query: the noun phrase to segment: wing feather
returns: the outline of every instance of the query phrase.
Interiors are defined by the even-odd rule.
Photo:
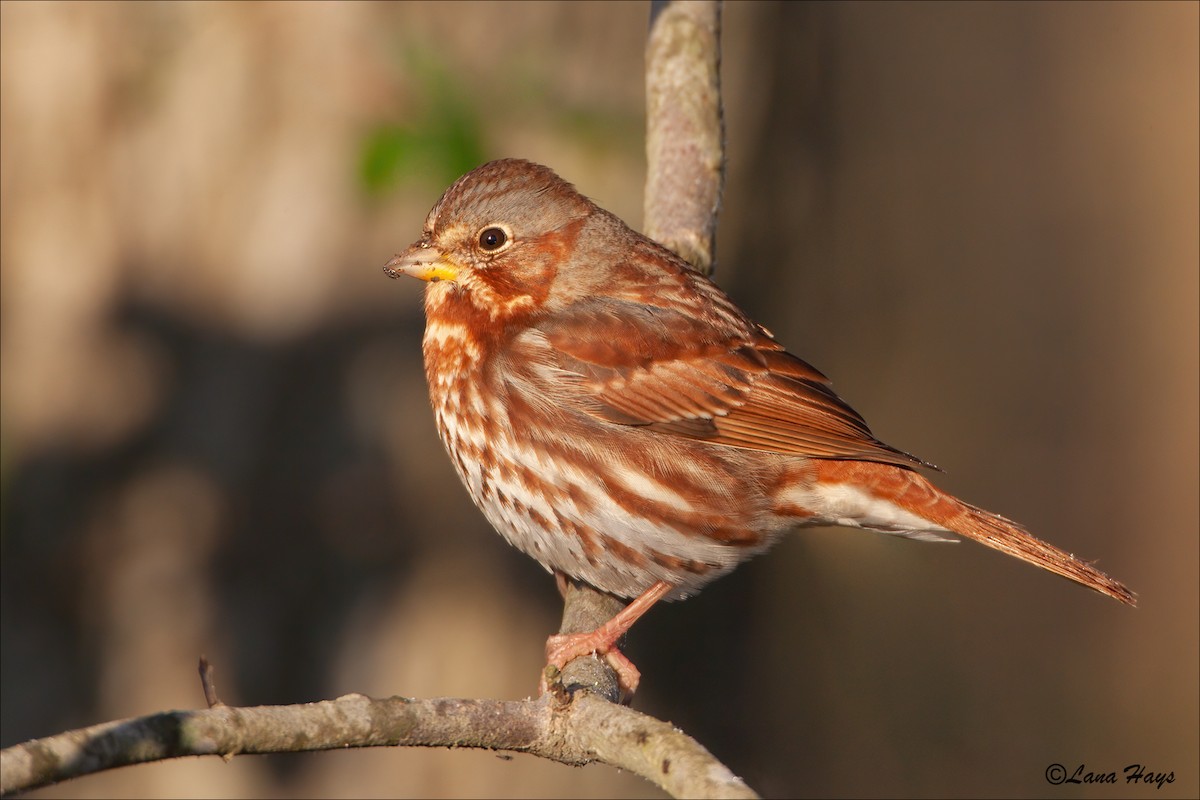
[[[910,466],[926,463],[875,439],[863,419],[835,394],[824,374],[784,350],[766,331],[742,316],[735,326],[726,314],[723,328],[703,328],[704,337],[696,337],[696,318],[681,311],[610,298],[593,298],[559,311],[523,335],[526,347],[536,347],[553,366],[546,380],[559,382],[558,398],[610,423],[641,426],[665,435],[678,436],[724,446],[820,458],[853,458]]]

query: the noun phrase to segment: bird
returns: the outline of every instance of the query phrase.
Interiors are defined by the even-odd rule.
[[[386,275],[424,280],[424,366],[436,427],[458,475],[487,520],[507,541],[562,580],[573,579],[632,602],[593,632],[550,636],[546,646],[547,663],[559,670],[576,657],[593,654],[608,660],[628,697],[636,690],[641,675],[616,642],[655,602],[685,598],[769,547],[790,530],[810,526],[856,527],[925,541],[973,540],[1134,606],[1134,593],[1087,562],[1032,535],[1023,526],[936,488],[920,471],[933,465],[877,439],[861,416],[837,395],[825,375],[786,349],[715,284],[671,251],[634,230],[545,166],[519,158],[486,163],[454,181],[428,213],[419,239],[383,267]]]

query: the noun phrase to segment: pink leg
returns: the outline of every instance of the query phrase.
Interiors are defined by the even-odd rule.
[[[660,581],[653,585],[612,618],[591,632],[553,635],[547,640],[546,649],[547,664],[555,666],[560,672],[569,663],[577,658],[594,654],[603,656],[617,674],[620,685],[627,696],[632,696],[640,680],[640,672],[614,645],[649,608],[675,588],[673,584]],[[544,674],[540,688],[543,694],[547,688]]]

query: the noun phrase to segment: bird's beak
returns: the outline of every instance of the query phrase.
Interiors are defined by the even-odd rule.
[[[384,267],[385,273],[393,278],[405,275],[429,282],[435,282],[443,280],[455,281],[462,271],[462,267],[433,246],[418,241],[404,252],[393,257]]]

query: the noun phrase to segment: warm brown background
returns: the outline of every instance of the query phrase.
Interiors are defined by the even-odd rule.
[[[202,704],[194,662],[207,652],[230,703],[302,702],[348,693],[516,697],[531,692],[559,607],[551,579],[492,533],[459,486],[435,437],[420,370],[420,287],[385,279],[380,265],[418,235],[425,212],[465,161],[513,155],[545,162],[634,225],[641,221],[642,61],[647,4],[153,5],[4,3],[0,10],[2,218],[2,745],[98,721]],[[718,279],[791,349],[824,370],[885,440],[943,465],[945,486],[1093,559],[1141,592],[1134,611],[973,545],[941,548],[840,529],[802,532],[687,603],[658,608],[635,630],[628,650],[646,675],[637,706],[682,725],[766,795],[1196,797],[1198,784],[1198,63],[1197,4],[728,5],[724,68],[730,155]],[[644,783],[601,766],[580,770],[474,752],[380,751],[166,763],[78,781],[37,796],[656,796]],[[1176,775],[1171,787],[1049,787],[1042,774],[1054,762],[1109,772],[1136,762]],[[368,192],[360,162],[380,135],[403,157],[398,172]]]

